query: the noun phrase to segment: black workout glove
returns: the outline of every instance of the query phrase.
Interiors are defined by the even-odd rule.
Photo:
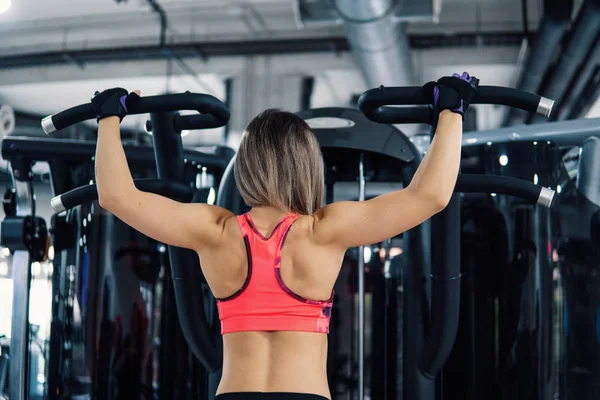
[[[100,92],[96,92],[92,98],[91,102],[96,114],[97,121],[110,116],[118,116],[121,122],[126,115],[127,115],[128,109],[135,105],[139,102],[140,96],[133,92],[129,94],[124,88],[113,88]]]
[[[450,76],[440,78],[437,82],[430,82],[423,86],[432,96],[432,102],[439,113],[444,110],[448,110],[462,115],[464,120],[464,116],[479,85],[479,80],[475,77],[470,76],[466,71],[462,75],[454,74]]]

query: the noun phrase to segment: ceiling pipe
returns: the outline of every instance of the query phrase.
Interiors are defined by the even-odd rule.
[[[570,114],[570,119],[575,118],[582,117],[587,117],[590,111],[595,105],[600,97],[600,67],[597,66],[596,74],[590,78],[589,85],[585,89],[582,94],[579,105],[576,104],[572,114]]]
[[[590,89],[589,85],[593,84],[597,74],[600,63],[600,36],[596,39],[596,44],[591,52],[587,62],[582,69],[580,69],[570,86],[571,88],[567,94],[562,106],[558,111],[558,115],[557,119],[561,120],[568,119],[574,119],[585,116],[582,113],[590,101],[589,96],[586,96],[586,92]]]
[[[542,83],[544,76],[554,57],[562,39],[568,27],[573,9],[573,0],[544,0],[544,10],[533,46],[528,56],[518,82],[517,88],[529,92],[538,93]],[[504,126],[509,126],[518,125],[524,123],[528,113],[511,107],[504,122]]]
[[[160,21],[160,36],[159,43],[160,47],[164,47],[166,43],[166,33],[168,25],[167,15],[162,7],[154,0],[146,0],[152,9],[154,13],[158,14]]]
[[[333,0],[333,5],[337,14],[344,22],[345,32],[353,54],[360,69],[368,88],[377,87],[381,85],[392,86],[408,86],[414,84],[413,65],[409,39],[406,33],[404,24],[393,21],[393,14],[398,2],[391,0]]]
[[[564,99],[568,92],[571,82],[575,79],[583,65],[586,61],[594,43],[600,32],[600,0],[586,0],[581,7],[576,19],[573,23],[567,44],[559,59],[557,64],[549,79],[549,83],[543,91],[543,96],[551,98],[555,100],[555,104],[559,109],[564,103]],[[545,118],[539,118],[535,116],[530,118],[530,123],[537,123],[545,121]]]

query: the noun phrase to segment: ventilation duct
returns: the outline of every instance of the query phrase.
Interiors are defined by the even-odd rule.
[[[600,35],[597,39],[596,44],[589,57],[587,62],[583,68],[579,70],[570,87],[562,106],[558,112],[558,120],[582,118],[589,107],[585,107],[593,100],[589,94],[589,90],[593,90],[594,83],[598,81],[598,77],[600,69]]]
[[[393,20],[397,22],[437,22],[441,8],[442,0],[408,0],[384,2],[378,1],[367,1],[359,0],[347,2],[350,3],[356,3],[356,7],[363,9],[368,8],[376,10],[383,3],[393,3],[390,13]],[[344,21],[335,4],[335,0],[299,0],[295,3],[297,8],[296,13],[300,26],[317,26],[342,24]]]
[[[583,4],[572,27],[569,39],[565,49],[561,54],[558,63],[549,80],[549,83],[543,92],[543,96],[553,99],[557,107],[560,108],[567,92],[572,81],[577,75],[588,56],[596,39],[600,32],[600,0],[586,0]],[[535,116],[531,118],[531,123],[536,123],[544,121],[546,119]]]
[[[368,88],[377,87],[381,85],[392,86],[408,86],[414,84],[412,58],[409,40],[406,34],[404,25],[393,20],[391,15],[394,7],[394,0],[365,0],[361,1],[345,0],[335,0],[335,6],[338,13],[344,21],[345,32],[355,58],[364,78]]]
[[[553,59],[563,37],[568,27],[573,9],[573,0],[544,0],[544,12],[537,32],[535,41],[526,61],[516,88],[526,91],[536,93],[538,92],[546,72]],[[503,125],[511,126],[524,123],[528,113],[524,111],[511,108]]]
[[[322,25],[343,23],[346,35],[367,87],[388,86],[405,86],[414,84],[412,59],[409,40],[402,22],[413,21],[436,20],[441,8],[441,1],[406,0],[400,2],[392,0],[332,0],[328,2],[309,0],[299,0],[297,4],[300,23],[304,25],[318,24]]]

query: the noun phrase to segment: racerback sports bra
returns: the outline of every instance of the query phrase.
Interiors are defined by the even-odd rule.
[[[290,227],[301,215],[288,215],[276,226],[269,238],[265,238],[255,227],[248,213],[236,217],[246,245],[248,264],[248,271],[246,280],[241,289],[230,297],[217,300],[222,334],[245,331],[296,331],[329,333],[329,325],[333,300],[333,293],[328,301],[309,300],[298,295],[288,288],[282,280],[280,272],[281,253]]]

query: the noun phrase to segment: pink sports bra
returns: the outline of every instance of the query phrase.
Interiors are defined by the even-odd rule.
[[[277,225],[269,238],[265,238],[254,226],[249,214],[244,214],[237,217],[247,250],[248,270],[247,278],[241,289],[230,297],[217,300],[222,334],[245,331],[296,331],[329,333],[329,325],[333,300],[333,293],[328,301],[317,301],[306,299],[296,294],[286,286],[281,277],[280,271],[281,253],[290,227],[301,215],[288,215]]]

